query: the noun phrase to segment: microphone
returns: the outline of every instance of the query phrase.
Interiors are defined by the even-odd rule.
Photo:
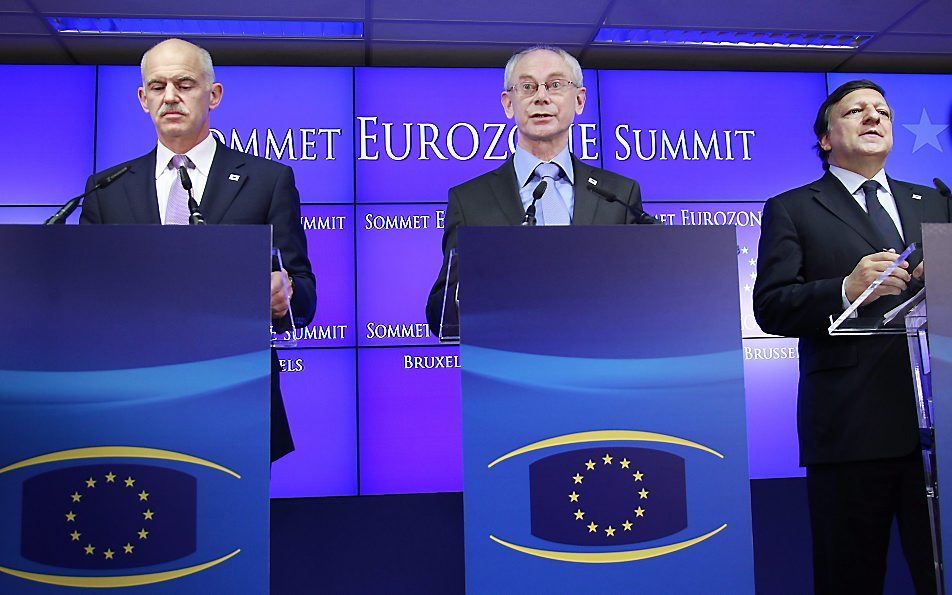
[[[192,183],[188,174],[185,165],[178,167],[179,176],[183,187],[188,192],[188,207],[190,212],[189,225],[205,225],[206,223],[193,196],[192,189]]]
[[[947,198],[952,199],[952,191],[950,191],[949,187],[938,178],[934,178],[933,181],[934,185],[941,195]]]
[[[634,217],[636,224],[640,224],[663,225],[663,222],[653,217],[645,211],[636,208],[623,201],[619,200],[617,196],[609,190],[599,187],[596,179],[589,177],[587,181],[587,188],[595,193],[607,202],[616,202],[625,206]]]
[[[526,215],[522,224],[522,226],[537,226],[536,213],[536,202],[544,195],[547,185],[547,180],[542,180],[535,188],[532,193],[532,200],[529,206],[526,210]]]
[[[83,199],[90,194],[111,184],[131,169],[131,165],[125,165],[114,172],[101,178],[94,184],[92,188],[84,193],[69,200],[60,210],[45,221],[43,225],[65,224],[66,219],[73,213]]]

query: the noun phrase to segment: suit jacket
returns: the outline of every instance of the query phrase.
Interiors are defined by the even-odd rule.
[[[281,250],[283,264],[293,281],[292,311],[299,326],[307,325],[313,317],[315,308],[315,280],[307,255],[306,240],[300,220],[300,204],[292,170],[287,166],[230,149],[218,143],[200,207],[207,224],[272,224],[274,246]],[[80,224],[161,224],[155,186],[156,150],[91,177],[87,182],[87,191],[93,187],[94,181],[126,165],[131,165],[131,170],[112,184],[89,195],[84,202],[80,219]],[[271,409],[271,460],[276,460],[294,448],[278,381],[280,369],[276,353],[272,350]],[[239,176],[237,181],[230,178],[233,174]]]
[[[820,180],[769,199],[764,208],[756,280],[753,295],[755,315],[762,329],[770,333],[799,338],[800,374],[798,397],[798,429],[801,465],[895,458],[911,453],[919,440],[906,337],[828,336],[830,317],[843,313],[842,282],[863,256],[882,250],[886,243],[867,215],[834,175],[827,172]],[[950,222],[950,203],[931,188],[889,179],[889,185],[899,211],[905,243],[920,242],[922,222]],[[859,311],[861,316],[881,315],[912,295],[912,284],[903,295],[882,297]],[[910,274],[922,257],[910,258]]]
[[[442,243],[443,261],[440,273],[429,294],[426,309],[427,322],[433,334],[438,334],[442,310],[447,264],[450,251],[457,246],[457,229],[462,226],[519,226],[527,215],[521,201],[512,157],[498,168],[450,189]],[[608,202],[587,188],[587,179],[592,176],[598,180],[600,188],[604,188],[632,207],[642,210],[640,188],[636,181],[583,163],[572,155],[574,175],[574,210],[571,225],[595,225],[634,224],[635,219],[624,205]]]

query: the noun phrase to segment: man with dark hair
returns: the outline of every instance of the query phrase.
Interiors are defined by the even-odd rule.
[[[868,80],[855,80],[838,87],[820,106],[814,127],[818,153],[827,171],[820,179],[770,199],[765,205],[753,299],[756,318],[765,332],[799,338],[800,374],[798,397],[798,430],[801,465],[806,466],[813,546],[815,592],[821,593],[882,593],[891,523],[898,521],[903,550],[918,593],[933,593],[936,589],[925,486],[908,351],[905,336],[829,336],[830,317],[841,315],[908,245],[920,241],[922,222],[950,222],[950,204],[933,189],[892,179],[885,174],[884,165],[893,144],[893,115],[881,88]],[[898,268],[860,307],[863,317],[880,315],[908,298],[920,283],[925,266],[915,260]]]
[[[536,204],[538,225],[601,225],[635,223],[635,218],[625,205],[641,210],[640,187],[634,180],[587,165],[570,153],[568,146],[570,128],[576,115],[582,114],[587,97],[579,62],[563,49],[551,46],[534,46],[513,54],[506,65],[501,102],[507,117],[515,121],[518,132],[518,146],[514,155],[499,168],[450,189],[443,238],[443,267],[430,293],[426,308],[426,317],[432,332],[438,333],[441,320],[444,286],[449,252],[455,247],[458,228],[462,226],[497,226],[520,225],[524,220],[535,189],[545,180],[545,192]],[[624,204],[606,202],[586,186],[592,178]]]

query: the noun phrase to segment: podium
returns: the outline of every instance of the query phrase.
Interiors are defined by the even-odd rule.
[[[459,288],[462,383],[466,586],[469,593],[754,592],[745,406],[735,230],[720,227],[574,226],[552,227],[462,228],[459,233]]]
[[[890,274],[892,267],[886,270],[855,302],[846,312],[830,325],[830,335],[893,335],[902,334],[906,336],[911,368],[911,378],[921,439],[925,478],[924,495],[927,499],[932,533],[932,544],[938,594],[950,592],[949,580],[944,571],[946,557],[942,545],[942,534],[952,534],[952,521],[941,518],[940,509],[952,510],[952,499],[940,486],[940,478],[952,476],[952,412],[944,400],[952,391],[952,263],[952,224],[927,223],[922,225],[923,261],[927,262],[928,300],[924,289],[893,310],[875,318],[849,317],[868,294]],[[897,264],[915,251],[917,246],[911,246],[901,254]]]
[[[928,313],[925,301],[906,317],[913,375],[921,428],[932,435],[932,448],[924,451],[927,474],[927,493],[930,503],[930,514],[933,525],[934,549],[937,567],[938,593],[952,593],[949,574],[943,570],[948,567],[949,547],[942,548],[941,535],[952,535],[952,496],[949,492],[948,482],[952,475],[952,408],[949,404],[949,397],[952,393],[952,256],[952,224],[923,224],[923,248],[926,265],[926,283],[928,290]]]
[[[267,226],[0,226],[0,273],[4,318],[0,339],[0,541],[0,593],[62,593],[64,587],[127,590],[142,594],[268,592],[269,375],[269,282],[271,235]]]

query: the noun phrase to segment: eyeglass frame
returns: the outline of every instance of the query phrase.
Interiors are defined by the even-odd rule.
[[[547,93],[551,95],[560,95],[563,93],[560,88],[555,91],[551,90],[551,83],[566,82],[566,89],[570,85],[580,90],[580,85],[569,79],[559,78],[554,78],[547,81],[540,83],[533,81],[526,81],[515,84],[506,89],[507,93],[514,93],[518,96],[528,98],[533,97],[538,93],[540,88],[545,88]],[[530,93],[524,94],[516,89],[524,84],[535,85],[535,89]]]

